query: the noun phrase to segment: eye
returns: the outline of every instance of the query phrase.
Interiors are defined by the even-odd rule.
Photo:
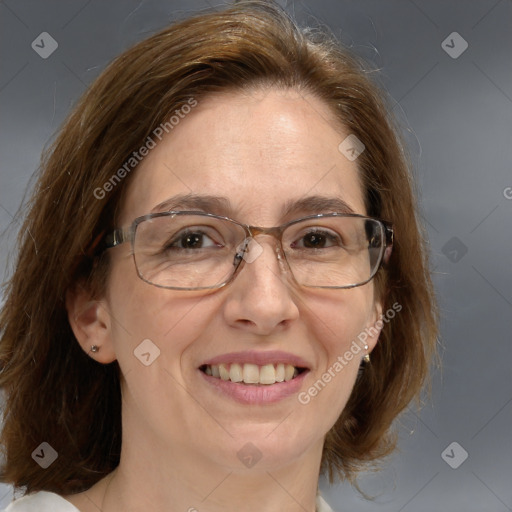
[[[292,248],[312,249],[320,249],[341,246],[343,245],[339,235],[328,230],[315,228],[310,230],[303,234],[295,241],[291,245]]]
[[[179,233],[173,237],[173,239],[168,242],[165,247],[167,249],[177,249],[192,250],[203,249],[211,247],[221,247],[222,245],[213,240],[211,237],[202,231],[198,230],[187,230]]]

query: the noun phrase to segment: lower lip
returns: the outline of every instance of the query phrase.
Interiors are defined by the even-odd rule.
[[[279,382],[271,385],[260,385],[237,383],[206,375],[203,371],[198,370],[207,383],[213,386],[222,393],[240,403],[253,405],[274,403],[298,393],[309,370],[304,371],[296,377],[288,381]]]

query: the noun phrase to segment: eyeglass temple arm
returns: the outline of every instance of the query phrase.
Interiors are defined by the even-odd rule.
[[[383,258],[383,262],[386,263],[389,261],[392,251],[393,247],[394,235],[393,227],[390,224],[383,222],[384,228],[385,228],[386,246]]]
[[[104,231],[99,234],[94,238],[87,251],[86,250],[86,254],[89,258],[93,258],[101,254],[105,250],[116,246],[124,242],[129,239],[129,235],[127,235],[120,227],[112,232],[105,235]]]
[[[103,248],[106,249],[114,247],[123,243],[129,239],[128,235],[122,228],[118,228],[113,231],[105,236],[103,242]]]

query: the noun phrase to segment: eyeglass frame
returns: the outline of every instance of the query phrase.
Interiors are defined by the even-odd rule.
[[[270,235],[278,241],[277,251],[279,261],[281,253],[295,282],[300,286],[311,288],[334,289],[349,289],[365,285],[373,279],[381,267],[389,261],[394,241],[394,231],[391,223],[380,219],[359,214],[334,212],[315,214],[293,220],[281,225],[267,228],[245,224],[228,217],[202,211],[179,211],[170,210],[161,212],[156,212],[137,217],[128,228],[117,228],[103,236],[102,251],[118,246],[127,242],[131,242],[133,261],[139,278],[146,283],[160,288],[187,291],[214,290],[222,288],[232,282],[244,266],[245,260],[243,256],[250,241],[259,235]],[[137,227],[143,222],[155,218],[175,215],[189,215],[202,216],[230,222],[236,224],[244,229],[246,236],[243,241],[245,243],[241,252],[240,261],[236,266],[231,276],[225,281],[220,284],[206,287],[173,287],[156,284],[145,279],[140,272],[135,257],[134,241]],[[360,283],[344,286],[322,286],[304,285],[297,282],[287,258],[282,243],[282,235],[289,226],[307,220],[325,217],[345,217],[376,221],[382,225],[384,233],[385,244],[380,254],[378,263],[368,279]]]

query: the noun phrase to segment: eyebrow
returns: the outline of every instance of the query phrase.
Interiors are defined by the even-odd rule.
[[[336,197],[329,197],[316,195],[306,197],[296,200],[290,200],[286,202],[283,211],[283,217],[289,217],[301,214],[310,214],[331,212],[353,214],[356,212],[343,199]]]
[[[209,213],[231,217],[236,214],[231,202],[226,198],[221,196],[190,194],[184,195],[176,195],[160,203],[152,209],[151,213],[186,209],[184,210],[203,211]],[[282,209],[282,217],[287,218],[300,215],[305,215],[332,212],[352,214],[356,212],[342,199],[338,197],[331,197],[315,195],[296,199],[287,200]]]
[[[224,215],[228,216],[233,213],[233,209],[229,200],[225,197],[208,195],[187,194],[185,195],[176,195],[160,203],[151,210],[151,213],[178,210],[182,209],[187,210],[198,210],[219,215]]]

